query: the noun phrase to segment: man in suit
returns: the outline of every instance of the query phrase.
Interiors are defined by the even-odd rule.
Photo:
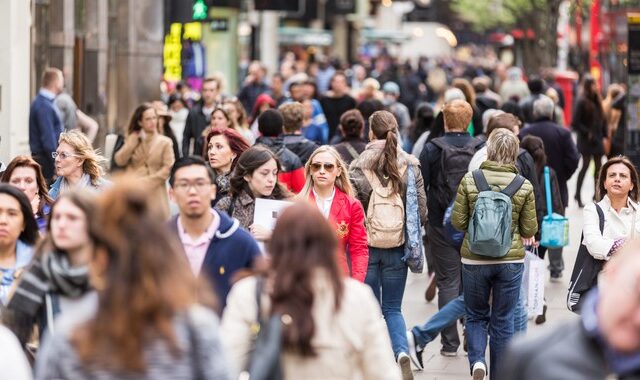
[[[580,157],[576,146],[568,129],[558,126],[553,120],[555,105],[551,99],[541,94],[540,98],[534,102],[533,109],[533,114],[534,122],[528,125],[520,131],[519,137],[521,139],[528,135],[533,135],[542,139],[544,143],[545,151],[547,158],[547,164],[555,170],[559,184],[562,201],[566,208],[568,204],[568,195],[567,182],[577,168]]]
[[[31,105],[29,119],[29,143],[31,152],[34,160],[40,164],[47,182],[51,183],[55,173],[52,153],[57,150],[59,137],[63,130],[63,125],[60,112],[54,102],[57,95],[61,93],[64,87],[64,80],[62,72],[56,68],[47,68],[42,74],[40,90]]]

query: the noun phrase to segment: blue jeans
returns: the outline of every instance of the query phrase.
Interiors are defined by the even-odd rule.
[[[449,302],[435,314],[428,319],[423,326],[416,326],[412,329],[417,345],[422,348],[435,339],[440,332],[445,328],[456,323],[457,320],[465,316],[466,312],[464,299],[463,295]]]
[[[524,292],[527,291],[524,287],[524,283],[521,283],[520,290],[515,312],[514,315],[514,333],[526,333],[528,324],[528,315],[527,310],[524,303]]]
[[[385,249],[369,247],[369,260],[367,274],[364,282],[371,287],[376,298],[380,302],[383,315],[385,319],[392,344],[393,351],[396,356],[401,352],[408,352],[408,344],[406,336],[406,325],[401,310],[402,301],[407,277],[407,266],[401,259],[404,254],[404,249],[403,246],[400,247]]]
[[[516,306],[519,298],[523,269],[523,264],[506,264],[472,265],[463,264],[462,275],[467,316],[466,323],[466,330],[468,346],[468,355],[470,366],[477,362],[481,362],[486,365],[485,354],[487,343],[487,335],[491,336],[490,347],[490,360],[492,369],[489,373],[491,380],[497,380],[496,371],[501,365],[500,361],[509,341],[514,334],[514,321]],[[488,304],[492,293],[492,305]]]

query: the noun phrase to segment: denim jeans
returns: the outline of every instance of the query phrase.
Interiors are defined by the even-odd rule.
[[[526,333],[528,324],[528,315],[527,310],[524,303],[524,294],[527,290],[524,286],[523,282],[520,287],[520,290],[515,312],[514,313],[514,333]]]
[[[401,259],[404,254],[404,249],[403,246],[400,247],[385,249],[369,247],[369,260],[367,274],[364,282],[371,287],[376,298],[380,303],[383,315],[385,319],[390,337],[394,354],[396,356],[401,352],[408,352],[408,344],[406,336],[406,327],[401,308],[407,276],[407,266]]]
[[[492,369],[489,373],[491,380],[497,380],[496,369],[500,368],[500,361],[509,341],[514,334],[514,315],[521,287],[523,264],[517,264],[463,265],[462,274],[467,317],[466,322],[466,330],[468,346],[468,355],[470,366],[479,361],[486,365],[485,354],[487,343],[487,335],[491,336],[490,347],[490,360]],[[492,305],[488,304],[491,295]]]
[[[465,316],[466,312],[464,298],[462,295],[448,303],[435,314],[428,319],[423,325],[413,327],[412,331],[414,335],[417,345],[422,348],[435,339],[440,332],[446,327],[456,323],[456,321]]]

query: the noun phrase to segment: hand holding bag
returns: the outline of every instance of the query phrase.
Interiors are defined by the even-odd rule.
[[[561,248],[569,244],[569,219],[559,214],[553,213],[550,177],[550,170],[548,166],[544,166],[544,170],[545,192],[546,196],[547,214],[543,219],[541,229],[541,245],[548,248]]]

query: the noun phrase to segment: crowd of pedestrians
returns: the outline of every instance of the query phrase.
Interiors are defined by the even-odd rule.
[[[2,169],[0,191],[0,357],[17,357],[15,377],[41,379],[183,378],[204,379],[268,378],[273,379],[413,379],[414,370],[424,370],[424,348],[441,334],[441,356],[457,357],[461,345],[468,354],[469,374],[474,380],[512,378],[578,378],[589,368],[622,376],[640,373],[640,335],[635,318],[640,261],[635,259],[639,178],[633,163],[623,155],[625,87],[612,85],[603,101],[593,77],[583,76],[570,125],[564,126],[564,96],[547,70],[527,78],[517,66],[504,70],[423,61],[415,68],[386,57],[370,67],[345,67],[325,61],[306,67],[285,61],[279,73],[268,73],[260,62],[252,62],[236,98],[224,91],[225,77],[205,78],[197,95],[182,84],[164,99],[138,105],[107,158],[92,146],[92,128],[68,127],[77,111],[63,98],[64,78],[57,68],[44,71],[41,89],[32,105],[29,125],[32,156],[17,156]],[[568,181],[581,163],[575,200],[584,211],[583,239],[568,290],[567,307],[583,315],[581,322],[567,327],[567,340],[553,335],[509,348],[515,334],[527,332],[525,255],[549,256],[550,279],[558,283],[564,274],[563,245],[540,246],[550,214],[562,216],[569,205]],[[408,326],[401,310],[409,271],[418,273],[428,271],[425,298],[430,303],[437,294],[439,311],[417,326]],[[581,188],[593,160],[597,203],[583,202]],[[582,349],[581,368],[573,368],[563,351]],[[264,223],[263,205],[280,205],[268,211],[273,223]],[[546,308],[534,320],[545,323]],[[623,296],[611,287],[626,287]]]

